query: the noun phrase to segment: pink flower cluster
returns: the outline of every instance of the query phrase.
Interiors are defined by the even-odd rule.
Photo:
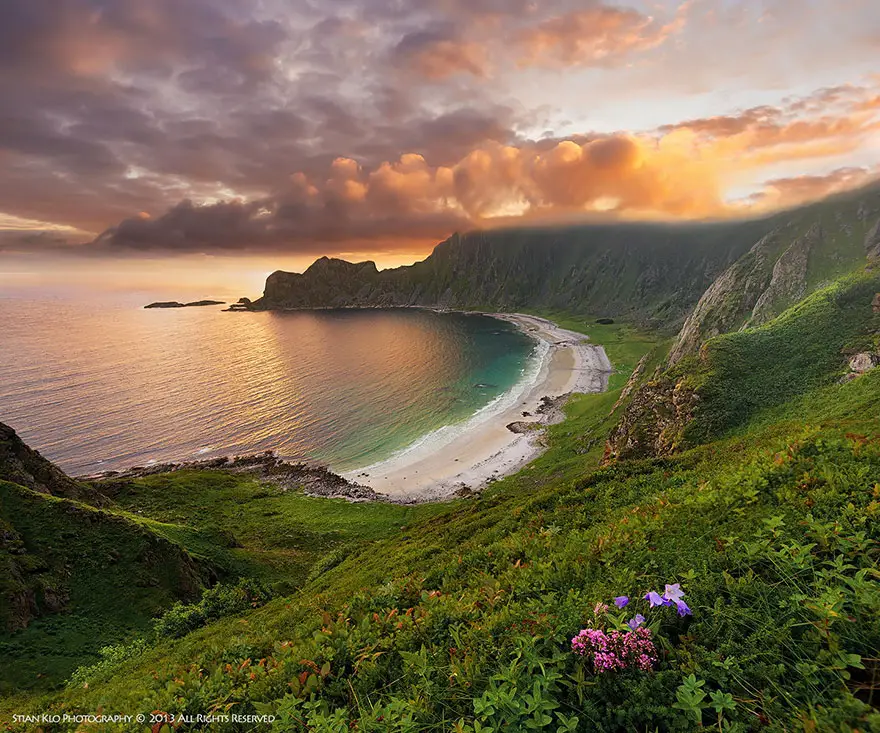
[[[588,658],[592,663],[595,672],[599,673],[630,669],[646,671],[650,670],[657,659],[656,649],[652,640],[652,635],[649,629],[642,627],[628,632],[611,631],[607,632],[597,629],[584,629],[571,640],[572,651],[576,654]]]

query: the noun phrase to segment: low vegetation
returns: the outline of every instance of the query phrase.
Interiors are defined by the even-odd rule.
[[[711,340],[691,386],[705,393],[697,419],[705,436],[674,455],[603,464],[605,438],[624,408],[614,409],[627,375],[618,375],[611,392],[572,399],[566,421],[549,429],[550,450],[520,473],[497,482],[476,499],[418,508],[324,502],[205,472],[140,479],[116,497],[119,509],[150,519],[193,554],[264,585],[226,585],[194,603],[177,605],[137,641],[106,649],[69,678],[66,688],[12,701],[16,711],[162,711],[170,715],[236,712],[273,715],[278,731],[694,731],[879,731],[880,627],[880,440],[877,433],[880,368],[841,385],[850,349],[872,343],[879,325],[869,303],[877,282],[866,276],[843,281],[759,328]],[[645,356],[644,382],[664,360],[665,343],[610,324],[609,354],[632,367]],[[215,730],[253,730],[252,723],[216,723]],[[562,323],[583,331],[585,318]]]

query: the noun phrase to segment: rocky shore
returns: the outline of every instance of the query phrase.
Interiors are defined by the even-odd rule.
[[[258,454],[216,458],[184,462],[159,463],[146,466],[138,466],[122,471],[110,471],[79,477],[78,480],[96,484],[105,495],[112,496],[126,482],[132,479],[159,474],[187,470],[218,470],[250,474],[258,478],[272,483],[286,490],[303,490],[307,495],[326,498],[341,498],[352,502],[379,501],[390,502],[394,500],[367,487],[348,480],[322,466],[300,463],[287,463],[270,451]]]

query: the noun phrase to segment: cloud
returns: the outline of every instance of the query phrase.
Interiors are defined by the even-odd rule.
[[[877,4],[846,0],[847,12],[821,13],[826,0],[772,0],[753,6],[718,0],[604,2],[597,0],[335,0],[323,3],[227,3],[210,0],[6,0],[0,37],[0,213],[34,220],[37,226],[68,225],[97,237],[88,248],[115,251],[321,251],[328,246],[358,250],[425,246],[462,227],[489,226],[504,217],[546,218],[589,215],[688,217],[727,214],[730,189],[759,192],[753,207],[793,198],[794,183],[767,184],[809,172],[871,164],[856,157],[876,153],[880,79],[861,85],[838,84],[837,58],[864,58],[862,40],[876,30]],[[663,97],[664,119],[644,116],[655,108],[644,97],[678,87],[727,91],[726,81],[765,79],[780,90],[756,97],[762,104],[723,114],[704,113],[707,97]],[[800,80],[824,86],[814,94],[784,99],[787,67],[812,70]],[[24,241],[16,234],[19,248],[48,249],[59,245],[52,236]],[[656,127],[677,113],[682,101],[692,118]],[[619,124],[613,112],[625,98],[628,124]]]
[[[727,169],[747,171],[782,162],[836,157],[857,150],[880,132],[880,106],[876,99],[876,87],[848,85],[822,89],[804,97],[786,100],[779,106],[763,106],[747,109],[738,114],[689,120],[660,127],[658,133],[668,140],[674,139],[700,150],[702,155],[726,162]]]
[[[442,80],[457,74],[467,74],[477,77],[487,77],[489,73],[489,55],[486,44],[457,38],[452,32],[418,31],[405,35],[394,49],[392,55],[392,63],[406,71],[431,80]]]
[[[518,62],[520,66],[545,66],[553,68],[567,68],[581,66],[601,66],[618,63],[636,53],[657,47],[684,26],[684,5],[674,21],[664,25],[656,22],[653,18],[634,10],[605,5],[600,5],[551,18],[519,32],[517,40],[520,55]]]
[[[761,191],[750,195],[746,203],[748,208],[770,210],[791,207],[866,185],[880,178],[880,168],[844,167],[823,175],[807,175],[773,179],[766,181]]]

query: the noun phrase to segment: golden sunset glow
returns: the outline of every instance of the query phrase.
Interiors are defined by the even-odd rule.
[[[709,0],[572,3],[430,0],[418,11],[383,0],[345,0],[336,8],[259,7],[246,12],[223,3],[144,5],[121,0],[112,13],[88,12],[90,0],[16,29],[13,13],[9,37],[32,35],[30,46],[10,44],[16,71],[0,78],[11,115],[0,124],[4,166],[0,174],[0,250],[12,256],[58,256],[73,253],[120,260],[205,255],[245,259],[240,279],[250,287],[263,260],[299,270],[321,254],[393,266],[418,260],[453,232],[523,223],[610,219],[697,219],[751,216],[810,201],[872,181],[880,172],[880,76],[872,64],[880,31],[880,11],[873,3],[777,0],[756,4]],[[221,50],[207,42],[210,37],[230,39]]]

